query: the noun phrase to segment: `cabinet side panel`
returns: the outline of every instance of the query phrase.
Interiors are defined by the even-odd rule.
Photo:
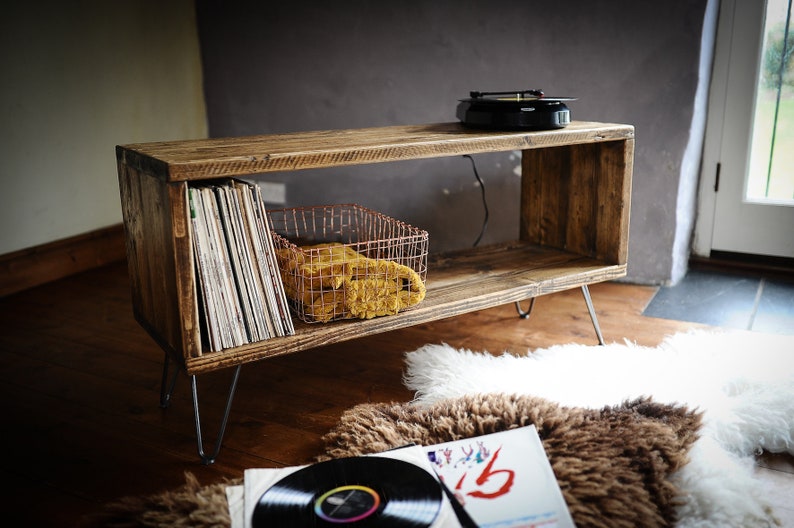
[[[634,139],[629,139],[622,141],[618,141],[603,143],[599,153],[598,201],[599,205],[597,217],[597,257],[612,263],[626,264],[628,259],[629,226],[634,152]]]
[[[201,346],[199,322],[199,312],[196,288],[197,281],[192,242],[192,229],[188,193],[188,186],[186,182],[168,185],[173,237],[175,275],[181,321],[182,341],[183,345],[182,352],[186,359],[200,356],[202,352]]]
[[[542,149],[523,150],[520,237],[524,240],[601,260],[611,264],[625,264],[627,259],[628,223],[633,152],[633,140],[589,143]]]
[[[118,168],[122,211],[126,237],[127,258],[131,284],[133,309],[136,318],[161,347],[165,348],[176,360],[180,360],[183,351],[178,292],[174,264],[175,258],[168,186],[163,181],[142,173],[120,162]]]

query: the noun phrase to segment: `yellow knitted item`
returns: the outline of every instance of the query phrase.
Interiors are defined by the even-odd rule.
[[[409,267],[389,260],[367,258],[347,246],[333,243],[302,247],[302,253],[283,249],[278,252],[283,281],[287,295],[296,302],[304,315],[311,320],[325,322],[337,319],[354,318],[368,319],[378,316],[395,314],[402,309],[417,304],[423,300],[426,292],[425,285],[417,273]]]

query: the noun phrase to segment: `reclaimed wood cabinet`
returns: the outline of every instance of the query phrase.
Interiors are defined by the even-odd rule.
[[[117,146],[116,151],[134,316],[173,362],[193,378],[195,406],[195,375],[328,344],[396,329],[626,276],[634,137],[632,125],[574,121],[564,129],[541,131],[482,131],[450,123],[307,132],[228,138],[160,142]],[[399,314],[367,320],[349,320],[323,324],[295,323],[296,333],[217,352],[203,350],[200,332],[198,293],[192,246],[187,189],[192,182],[273,172],[483,153],[501,151],[522,151],[522,174],[518,240],[438,255],[431,253],[428,263],[427,292],[424,302]],[[199,451],[203,456],[197,415]]]

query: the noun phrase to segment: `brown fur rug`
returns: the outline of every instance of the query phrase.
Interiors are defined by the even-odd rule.
[[[599,410],[568,408],[537,397],[488,394],[446,400],[425,408],[410,404],[369,404],[357,406],[344,414],[339,425],[325,437],[328,457],[339,457],[378,452],[410,442],[427,445],[535,424],[574,520],[578,527],[641,527],[670,526],[675,520],[674,505],[679,492],[666,477],[687,462],[687,450],[696,438],[701,416],[682,407],[659,404],[643,399]]]
[[[231,523],[225,491],[228,485],[242,484],[242,478],[230,480],[205,486],[201,485],[192,473],[185,472],[186,483],[180,488],[144,497],[126,497],[107,505],[100,510],[85,517],[79,527],[88,528],[136,528],[140,527],[177,528],[213,528],[230,527]]]
[[[701,426],[701,415],[682,406],[665,405],[642,399],[598,410],[565,407],[537,397],[488,394],[458,398],[423,407],[408,403],[361,404],[344,413],[338,425],[325,436],[326,450],[317,460],[374,453],[412,443],[426,445],[535,424],[577,527],[653,527],[674,525],[678,490],[667,477],[687,461],[687,453]],[[147,497],[123,499],[107,506],[86,520],[85,526],[122,527],[146,526],[201,527],[230,526],[224,487],[240,480],[201,487],[189,473],[186,484],[178,489]]]

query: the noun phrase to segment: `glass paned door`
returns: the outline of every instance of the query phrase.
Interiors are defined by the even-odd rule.
[[[720,0],[715,50],[708,106],[707,126],[702,160],[699,207],[693,250],[697,254],[707,256],[715,251],[789,258],[794,258],[794,170],[792,136],[792,46],[790,0]]]

